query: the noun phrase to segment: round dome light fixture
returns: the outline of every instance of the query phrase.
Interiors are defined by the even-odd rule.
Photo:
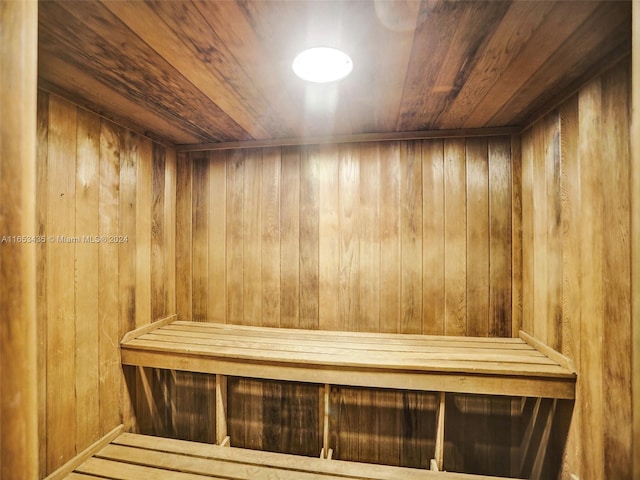
[[[353,68],[353,63],[350,57],[344,52],[338,49],[330,47],[315,47],[304,50],[295,57],[292,66],[293,70],[297,76],[307,81],[317,83],[327,83],[339,80],[344,78],[350,74]]]

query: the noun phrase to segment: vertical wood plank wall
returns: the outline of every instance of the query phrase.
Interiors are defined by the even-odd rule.
[[[53,95],[40,91],[38,97],[37,232],[47,240],[37,246],[37,299],[39,367],[40,476],[50,473],[123,421],[133,429],[131,412],[137,386],[142,387],[132,371],[127,383],[123,382],[119,354],[119,340],[124,333],[136,327],[175,312],[175,221],[176,159],[174,151],[103,119]]]
[[[35,236],[36,139],[37,39],[38,4],[34,1],[4,2],[0,5],[0,291],[0,478],[7,480],[15,479],[36,480],[38,475],[37,387],[36,304],[35,276],[36,272],[36,243],[26,238]]]
[[[179,154],[177,170],[177,226],[176,241],[177,309],[180,319],[315,329],[484,336],[510,336],[518,332],[512,330],[512,149],[518,149],[518,141],[509,137],[496,137],[271,148]],[[428,441],[433,442],[436,399],[427,394],[358,391],[354,389],[337,389],[331,393],[336,407],[332,428],[337,458],[428,467]],[[230,381],[230,431],[233,444],[265,449],[282,449],[285,444],[296,453],[318,455],[317,436],[308,425],[318,425],[319,393],[314,386],[289,386],[268,382]],[[509,474],[509,452],[490,445],[509,445],[509,424],[481,439],[489,446],[475,461],[463,435],[452,437],[450,444],[466,452],[467,465],[450,463],[450,468]],[[461,397],[453,406],[469,416],[468,433],[475,429],[478,410]],[[504,405],[485,401],[480,407],[486,414],[504,415]],[[374,406],[383,406],[380,419],[369,425],[362,417]],[[302,397],[305,404],[283,412],[283,405]],[[295,415],[306,417],[297,425],[290,423]],[[449,459],[463,458],[453,453]]]
[[[630,211],[630,69],[628,61],[623,63],[586,85],[560,108],[538,122],[522,136],[522,220],[523,290],[522,305],[524,330],[573,359],[578,373],[577,394],[562,471],[563,479],[575,474],[580,478],[632,478],[631,330]]]
[[[511,244],[511,137],[486,138],[431,140],[255,149],[179,154],[177,177],[178,216],[176,277],[181,278],[177,301],[179,317],[202,321],[323,329],[493,336],[511,336]]]

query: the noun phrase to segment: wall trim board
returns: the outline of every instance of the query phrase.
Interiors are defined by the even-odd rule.
[[[184,144],[175,146],[177,152],[194,152],[239,149],[250,149],[272,147],[316,145],[375,142],[455,138],[509,136],[521,133],[521,127],[498,127],[471,129],[431,130],[402,132],[370,133],[334,136],[288,138],[261,140],[199,144]]]

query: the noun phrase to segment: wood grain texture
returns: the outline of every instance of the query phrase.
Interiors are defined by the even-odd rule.
[[[547,136],[553,135],[552,127],[553,119],[545,119],[533,139],[532,144],[533,151],[532,164],[533,183],[534,187],[532,195],[532,208],[533,220],[536,227],[533,231],[533,274],[535,281],[535,286],[533,290],[532,317],[535,323],[534,335],[544,343],[548,343],[548,320],[546,308],[548,293],[547,287],[548,283],[547,275],[548,257],[547,228],[540,228],[548,221],[547,214],[549,206],[547,202],[547,191],[545,161],[545,140]],[[545,320],[537,321],[538,317]],[[553,186],[548,186],[551,191]]]
[[[242,231],[243,219],[243,199],[242,195],[244,168],[244,160],[239,152],[233,152],[229,159],[226,171],[227,177],[227,207],[226,220],[228,227],[226,231],[226,247],[227,291],[227,319],[237,318],[242,320],[244,311],[243,300],[243,259],[243,235]],[[188,246],[192,241],[192,237],[188,233],[185,237],[185,242]]]
[[[127,237],[128,241],[119,245],[118,259],[119,267],[119,276],[118,280],[120,305],[119,310],[119,338],[123,338],[126,333],[136,328],[135,308],[136,282],[135,260],[136,250],[136,156],[136,137],[132,132],[126,131],[122,138],[122,149],[120,159],[120,168],[119,223],[119,233]],[[135,389],[129,389],[135,377],[132,373],[132,369],[126,369],[125,378],[121,383],[121,395],[122,420],[124,427],[132,431],[136,431],[136,417],[133,413],[135,398]]]
[[[422,147],[423,197],[423,278],[423,334],[444,335],[444,292],[445,233],[444,162],[443,140],[432,141],[423,141]]]
[[[153,146],[150,140],[143,138],[138,143],[137,151],[138,155],[136,165],[137,170],[136,175],[136,326],[152,322],[151,297],[151,286],[149,280],[151,276],[152,205],[152,164]]]
[[[208,173],[209,161],[208,155],[204,153],[192,161],[193,175],[193,202],[191,207],[192,219],[191,223],[193,235],[192,260],[193,264],[192,269],[192,319],[196,321],[208,321],[209,286],[208,256],[209,248],[209,229],[207,225],[209,216],[209,208],[211,204],[209,200],[209,177]]]
[[[208,319],[222,323],[226,321],[227,290],[226,285],[226,267],[224,259],[226,255],[226,204],[227,196],[226,153],[222,152],[209,154],[210,168],[206,170],[209,177],[209,217],[205,221],[211,219],[218,225],[225,225],[225,228],[219,228],[208,231],[208,257],[209,261],[208,268]]]
[[[188,480],[203,478],[210,472],[241,480],[260,478],[291,480],[302,478],[306,480],[334,480],[340,478],[371,480],[389,480],[399,478],[410,480],[440,478],[439,474],[428,471],[371,464],[355,464],[347,462],[263,452],[254,451],[235,447],[213,446],[199,442],[192,442],[127,433],[123,433],[78,466],[68,478],[72,479],[95,478],[99,476],[120,476],[127,479],[136,478],[150,478]],[[455,473],[446,475],[454,480],[493,479],[498,477],[483,476],[479,477]]]
[[[394,142],[386,146],[381,162],[380,179],[381,197],[384,201],[381,204],[380,231],[381,236],[380,263],[380,332],[399,332],[401,309],[400,291],[401,283],[401,243],[400,238],[401,218],[400,214],[401,204],[401,190],[400,183],[401,173],[400,143]]]
[[[584,392],[583,417],[591,419],[584,423],[582,435],[585,453],[591,460],[584,465],[583,475],[591,477],[604,477],[605,461],[604,416],[600,409],[605,408],[604,399],[603,359],[602,340],[604,332],[603,259],[604,235],[603,225],[604,219],[602,187],[601,180],[603,165],[601,160],[604,144],[598,141],[594,142],[590,139],[597,138],[601,125],[601,79],[597,79],[584,88],[579,94],[578,99],[580,136],[578,142],[578,151],[581,163],[581,199],[582,209],[581,238],[581,257],[591,261],[581,262],[582,276],[581,311],[585,313],[580,336],[581,363],[580,372],[588,372],[591,377],[585,384]]]
[[[185,154],[179,154],[177,159],[176,172],[176,233],[176,308],[180,318],[192,318],[192,288],[193,284],[192,277],[192,211],[193,167],[192,161],[187,163]]]
[[[171,227],[165,223],[165,204],[172,199],[166,199],[166,181],[165,176],[166,154],[165,149],[155,143],[153,147],[152,176],[152,209],[151,272],[152,318],[158,318],[167,314],[167,302],[169,294],[165,283],[167,264],[164,253],[167,248],[167,234]]]
[[[379,332],[446,333],[455,333],[445,319],[445,258],[456,262],[456,308],[475,312],[477,321],[484,325],[483,335],[511,336],[511,282],[500,274],[510,275],[511,237],[511,140],[508,136],[485,139],[427,140],[275,147],[209,152],[208,168],[202,169],[203,152],[184,153],[176,185],[192,186],[189,192],[180,191],[191,208],[210,209],[226,204],[226,216],[208,214],[208,237],[226,232],[226,245],[208,265],[193,263],[199,278],[224,264],[226,275],[215,288],[227,291],[226,323],[320,329]],[[352,389],[335,389],[330,396],[337,413],[330,418],[335,458],[379,459],[398,464],[405,461],[427,466],[433,426],[420,413],[426,406],[422,397]],[[275,407],[300,396],[300,408],[319,409],[319,395],[301,386],[239,380],[229,382],[230,413],[229,424],[233,445],[252,445],[291,451],[310,451],[297,443],[303,439],[297,431],[298,416]],[[198,165],[199,175],[209,177],[210,191],[201,199],[187,165]],[[195,252],[198,247],[193,225],[178,233],[177,242]],[[472,308],[466,283],[482,286],[484,307]],[[467,253],[484,252],[482,275],[468,266]],[[262,290],[249,313],[242,305],[256,293],[246,282],[248,274]],[[455,156],[455,173],[446,184],[445,152]],[[384,415],[374,422],[363,421],[380,401],[385,405]],[[482,205],[483,214],[459,217],[458,207],[466,212],[468,203]],[[446,237],[462,243],[462,258],[447,251]],[[481,145],[480,171],[468,168],[475,146]],[[481,222],[484,234],[467,241],[472,222]],[[470,320],[463,315],[455,328],[466,332]],[[318,440],[311,431],[304,438],[316,445]],[[261,226],[259,238],[253,234],[255,221]],[[400,439],[409,431],[412,440],[403,444]],[[496,258],[490,279],[490,253]],[[217,183],[222,190],[214,194],[212,184]],[[209,293],[215,284],[209,273]],[[242,246],[251,240],[255,247]],[[494,327],[489,331],[491,317]]]
[[[514,254],[513,237],[512,213],[513,209],[512,198],[513,179],[512,174],[512,143],[509,137],[503,137],[489,140],[488,146],[489,206],[489,255],[490,259],[489,284],[490,288],[489,297],[489,336],[507,337],[513,335],[511,325],[514,321],[512,313],[514,282],[512,274],[512,259]]]
[[[91,2],[45,2],[40,17],[39,78],[49,91],[73,96],[79,104],[100,112],[138,132],[151,132],[174,143],[197,145],[202,143],[333,135],[522,125],[551,103],[562,100],[595,72],[630,50],[631,2],[581,1],[518,2],[428,1],[376,2],[207,2],[153,3],[102,1]],[[291,61],[305,46],[328,43],[349,52],[356,67],[345,81],[330,86],[332,100],[325,103],[323,90],[307,86],[292,73]]]
[[[627,59],[587,84],[555,111],[537,123],[523,135],[523,167],[522,188],[523,210],[523,325],[540,340],[545,340],[572,360],[578,372],[577,397],[563,457],[557,466],[563,476],[632,478],[631,385],[631,274],[629,260],[631,253],[630,161],[629,60]],[[546,252],[542,256],[535,253],[540,247]],[[537,314],[526,314],[531,306]]]
[[[282,152],[281,170],[282,184],[288,187],[280,191],[280,241],[281,315],[280,322],[281,326],[293,328],[300,326],[300,286],[299,282],[300,262],[300,197],[301,193],[300,168],[301,154],[300,150],[284,148]]]
[[[43,426],[37,415],[43,406],[39,399],[39,387],[44,384],[37,351],[45,333],[37,323],[43,319],[36,307],[38,275],[42,273],[36,264],[37,244],[3,242],[0,246],[0,372],[2,383],[0,390],[0,478],[39,478],[39,448],[42,444],[38,429]],[[0,6],[0,100],[2,107],[0,111],[0,193],[2,200],[0,207],[0,235],[38,235],[43,212],[37,212],[34,200],[37,186],[41,185],[41,173],[37,169],[37,162],[43,153],[36,149],[36,141],[46,130],[38,120],[36,114],[39,103],[37,96],[37,28],[38,6],[36,2],[9,2]]]
[[[101,126],[100,138],[99,199],[99,218],[98,233],[103,240],[98,247],[99,289],[98,310],[100,331],[99,346],[100,389],[99,394],[100,416],[100,430],[102,436],[115,427],[120,421],[119,403],[121,375],[117,368],[119,361],[119,352],[117,344],[119,337],[119,325],[114,321],[120,312],[118,292],[119,264],[111,259],[118,257],[118,242],[110,241],[114,236],[119,237],[119,171],[122,133],[122,129],[104,121]],[[151,278],[149,274],[146,281],[149,286]],[[76,224],[76,235],[81,225]],[[76,342],[80,341],[76,331]],[[79,422],[83,421],[82,417],[77,417]]]
[[[280,205],[281,179],[281,149],[268,149],[263,152],[263,159],[262,184],[261,188],[262,196],[260,200],[262,207],[261,256],[262,260],[261,270],[262,282],[262,308],[263,312],[262,325],[276,327],[280,325],[280,301],[281,297],[280,290],[280,270],[281,266],[280,259]]]
[[[401,230],[400,245],[402,253],[401,268],[401,300],[399,333],[422,333],[422,243],[422,205],[422,163],[421,146],[419,142],[406,142],[400,146],[400,156],[401,168],[400,175],[401,205],[400,220]]]
[[[533,233],[534,229],[533,208],[533,138],[534,133],[523,135],[522,142],[522,166],[521,177],[522,199],[522,241],[523,259],[522,274],[523,278],[522,309],[523,313],[522,322],[523,330],[529,332],[533,332],[534,325],[533,320],[533,296],[534,292],[533,259]]]
[[[319,326],[324,329],[331,330],[339,330],[342,320],[340,308],[341,282],[341,236],[340,195],[335,193],[340,191],[340,182],[339,152],[336,146],[323,146],[319,147],[318,171],[319,176],[318,207],[318,248],[319,266],[319,291],[318,295],[319,311]]]
[[[579,225],[581,216],[580,184],[580,159],[578,155],[578,96],[574,96],[564,103],[559,112],[560,118],[562,177],[561,176],[563,277],[562,352],[577,364],[581,365],[580,335],[582,322],[581,301],[581,253],[578,247],[581,238]],[[581,474],[582,469],[581,454],[581,440],[582,408],[574,409],[572,421],[575,426],[569,432],[563,465],[563,472]],[[578,398],[582,398],[582,383],[578,382],[576,386]]]
[[[631,134],[631,180],[632,184],[631,197],[631,247],[632,251],[631,262],[632,279],[640,278],[640,196],[638,192],[640,192],[640,91],[636,79],[640,77],[640,9],[635,2],[632,9],[632,25],[633,45],[631,63],[631,99],[632,105]],[[631,293],[632,331],[632,402],[633,412],[640,412],[640,328],[638,328],[640,315],[640,282],[633,280]],[[640,415],[633,413],[633,420],[632,456],[633,460],[632,473],[635,477],[640,476]]]
[[[359,148],[346,148],[342,146],[338,150],[339,228],[339,257],[340,261],[339,274],[339,312],[338,319],[343,329],[353,331],[358,329],[357,325],[361,319],[360,314],[360,299],[359,295],[360,279],[359,223],[360,211],[360,163]]]
[[[467,260],[466,227],[467,212],[466,207],[466,182],[465,145],[463,140],[446,140],[444,145],[445,205],[445,335],[464,335],[467,329],[466,286]]]
[[[262,286],[262,255],[261,248],[263,215],[262,194],[262,175],[263,167],[261,150],[247,153],[244,160],[243,207],[243,221],[242,225],[243,245],[243,271],[243,322],[248,325],[262,325],[263,319]],[[264,440],[262,424],[264,417],[264,404],[261,400],[263,396],[263,384],[259,381],[252,379],[240,379],[239,388],[243,393],[242,403],[240,407],[243,411],[244,445],[249,448],[258,449],[263,448]],[[232,429],[231,436],[236,433]]]
[[[300,328],[319,329],[319,222],[320,217],[319,192],[320,167],[319,162],[319,152],[317,147],[311,146],[301,151],[300,168],[300,252],[300,304]]]
[[[36,192],[46,191],[46,185],[48,169],[48,129],[49,119],[48,115],[49,101],[48,95],[38,89],[37,110],[37,139]],[[46,408],[47,402],[46,355],[38,355],[38,432],[46,432]],[[47,343],[47,308],[37,308],[37,343],[39,351],[45,351]],[[36,290],[37,300],[41,305],[46,305],[47,292],[46,285],[47,278],[46,271],[46,262],[39,261],[37,265]],[[48,226],[46,202],[37,202],[36,211],[37,231],[38,235],[46,235]],[[38,435],[39,443],[39,472],[45,472],[47,467],[47,439],[45,435]],[[46,242],[36,246],[36,259],[40,260],[46,258]]]
[[[602,170],[602,191],[616,191],[616,195],[606,195],[603,199],[604,225],[607,245],[603,253],[603,271],[605,291],[603,317],[607,319],[603,341],[604,387],[604,404],[617,414],[605,424],[605,477],[632,478],[632,452],[627,448],[619,448],[620,445],[633,445],[629,426],[632,421],[632,407],[630,379],[632,375],[631,361],[632,347],[629,331],[633,331],[631,317],[631,286],[632,280],[629,256],[631,249],[630,237],[631,225],[631,183],[630,144],[628,135],[630,123],[629,95],[631,74],[627,62],[602,76],[602,128],[605,133],[601,141],[615,162]]]
[[[511,225],[512,247],[512,308],[511,312],[512,320],[512,337],[518,331],[522,330],[523,312],[523,258],[522,237],[523,233],[522,192],[522,142],[520,136],[511,136],[511,169],[512,189],[511,193],[512,213]]]
[[[197,220],[209,233],[192,234],[190,242],[180,234],[179,243],[195,254],[206,237],[226,231],[226,249],[219,251],[215,260],[203,258],[192,266],[199,281],[226,263],[227,323],[261,325],[267,312],[269,325],[304,326],[329,330],[450,333],[464,333],[468,327],[467,308],[484,327],[473,329],[491,336],[511,336],[511,176],[509,136],[486,140],[441,140],[272,148],[218,153],[215,161],[198,152],[184,154],[198,166],[197,176],[226,187],[226,197],[188,181],[190,170],[180,167],[176,184],[192,190],[183,193],[191,200],[191,209],[211,210],[213,201],[226,203],[226,216],[209,214],[208,219]],[[482,253],[480,270],[472,268],[474,255]],[[477,300],[470,300],[473,284],[482,290]],[[480,209],[467,216],[467,209],[477,204]],[[195,231],[195,224],[184,229],[185,236]],[[475,233],[475,222],[480,222],[480,234]]]
[[[76,396],[81,399],[77,407],[79,417],[87,419],[76,426],[77,442],[82,445],[91,444],[100,437],[101,428],[99,415],[94,415],[93,407],[100,402],[100,365],[98,356],[100,351],[99,268],[99,251],[91,244],[76,245],[76,265],[75,284],[76,306]],[[77,140],[76,187],[75,223],[80,226],[78,233],[84,235],[92,235],[99,231],[101,217],[99,212],[101,183],[100,178],[101,123],[99,118],[85,111],[78,111]]]
[[[466,242],[468,246],[466,254],[469,279],[466,285],[466,292],[468,313],[467,324],[467,333],[471,336],[489,336],[489,279],[490,257],[489,204],[489,170],[488,143],[487,139],[479,139],[467,142],[466,151],[466,187],[467,235]]]
[[[364,144],[360,146],[359,159],[359,173],[360,177],[359,196],[358,232],[356,236],[359,242],[359,252],[360,260],[359,269],[358,314],[361,320],[360,324],[353,327],[366,331],[379,331],[380,319],[380,247],[381,243],[380,228],[380,215],[382,199],[380,197],[380,176],[381,162],[379,146],[374,144]]]
[[[67,175],[67,170],[76,171],[76,132],[77,112],[74,106],[55,97],[51,97],[49,106],[48,177],[46,196],[48,205],[47,220],[47,235],[55,235],[56,241],[47,244],[46,260],[47,266],[47,393],[47,434],[53,437],[68,438],[66,442],[48,442],[47,470],[54,470],[75,454],[76,419],[75,414],[75,313],[74,270],[67,267],[74,262],[75,243],[57,242],[57,238],[75,238],[75,176]]]
[[[137,429],[146,422],[137,417],[136,407],[144,403],[144,384],[128,373],[123,382],[120,364],[118,343],[122,335],[136,326],[151,322],[152,312],[160,313],[176,306],[167,289],[176,282],[169,277],[174,276],[175,250],[167,228],[169,220],[175,225],[175,153],[55,96],[40,92],[38,150],[41,161],[35,197],[40,205],[38,229],[48,240],[36,253],[44,280],[34,284],[37,292],[42,348],[40,381],[43,398],[39,410],[39,424],[49,432],[41,443],[41,473],[50,473],[123,421],[130,428]],[[139,270],[136,264],[137,258],[146,259]],[[140,172],[146,172],[144,182],[139,179]],[[141,318],[136,315],[139,311],[146,314]]]
[[[547,343],[552,349],[561,350],[562,337],[559,333],[561,328],[562,318],[562,249],[561,226],[561,179],[559,116],[555,115],[549,128],[553,133],[545,137],[544,146],[545,182],[546,186],[547,222],[547,256],[545,260],[547,264],[547,283],[548,293],[545,317],[547,318]]]

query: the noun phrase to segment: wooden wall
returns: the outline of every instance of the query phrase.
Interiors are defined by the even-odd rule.
[[[301,328],[459,335],[511,336],[511,272],[512,238],[511,139],[507,137],[459,139],[291,147],[193,153],[178,161],[177,212],[177,304],[179,316],[196,320]]]
[[[51,472],[122,422],[132,426],[128,393],[123,386],[119,354],[119,340],[125,332],[175,311],[175,208],[176,164],[174,151],[105,120],[58,97],[41,91],[38,98],[37,233],[47,240],[37,245],[37,307],[39,347],[39,369],[40,477]]]
[[[631,433],[631,333],[630,210],[630,64],[626,62],[587,84],[558,110],[548,115],[523,134],[522,141],[522,172],[523,324],[525,331],[572,358],[578,373],[577,395],[563,467],[563,479],[575,474],[580,478],[632,478]]]
[[[177,202],[176,275],[177,311],[180,317],[197,320],[281,327],[457,335],[506,336],[517,335],[519,304],[512,316],[512,297],[520,293],[512,289],[512,251],[518,236],[512,231],[512,202],[520,202],[512,188],[512,159],[518,164],[519,141],[508,137],[496,137],[252,149],[182,154],[177,163]],[[332,438],[336,458],[428,467],[430,447],[433,443],[436,400],[431,394],[372,392],[354,389],[333,389]],[[230,382],[230,432],[233,445],[317,455],[319,451],[319,389],[313,386],[290,386],[269,382],[237,380]],[[509,474],[510,421],[491,431],[478,417],[478,410],[502,418],[510,402],[450,398],[452,409],[460,409],[459,431],[470,433],[479,427],[491,432],[472,437],[487,448],[474,450],[463,434],[449,438],[449,468]],[[204,425],[207,420],[197,411],[212,401],[179,392],[179,387],[208,381],[179,374],[162,380],[157,394],[168,406],[186,402],[189,422]],[[147,425],[148,431],[186,438],[192,435],[207,442],[209,433],[191,431],[176,418],[166,418],[158,425]]]
[[[37,387],[35,272],[35,242],[15,239],[35,235],[36,133],[37,44],[37,1],[3,2],[0,6],[0,479],[10,480],[15,479],[35,480],[38,474]]]

